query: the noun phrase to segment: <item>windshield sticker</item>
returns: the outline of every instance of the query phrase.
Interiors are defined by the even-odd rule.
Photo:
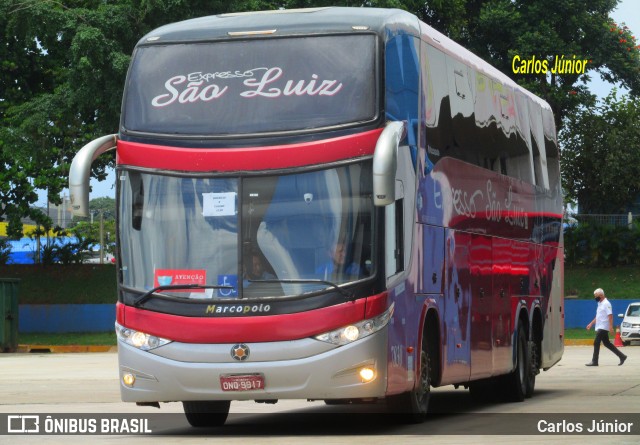
[[[176,285],[193,284],[206,285],[206,270],[202,269],[156,269],[154,273],[154,287]],[[203,293],[205,289],[176,289],[171,292],[192,292]]]
[[[236,193],[232,192],[227,192],[223,193],[203,193],[203,217],[228,216],[234,216],[236,213]]]
[[[238,276],[231,274],[226,274],[224,275],[218,275],[217,284],[219,286],[229,286],[233,287],[225,289],[226,288],[217,289],[218,294],[220,297],[233,298],[238,297],[238,289],[237,291],[238,283]]]

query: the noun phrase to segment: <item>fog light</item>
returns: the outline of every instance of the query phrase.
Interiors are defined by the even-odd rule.
[[[361,378],[364,383],[367,383],[371,381],[375,378],[375,370],[369,367],[365,367],[365,368],[360,369],[359,374]]]
[[[122,380],[125,385],[129,387],[131,387],[134,385],[135,381],[135,377],[134,375],[130,373],[127,373],[123,375]]]

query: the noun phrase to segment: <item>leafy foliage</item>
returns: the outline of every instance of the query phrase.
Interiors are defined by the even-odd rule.
[[[598,106],[582,108],[572,115],[567,117],[566,126],[559,136],[563,144],[562,160],[565,190],[569,199],[580,203],[580,213],[597,213],[602,214],[625,213],[629,204],[633,202],[640,194],[640,123],[640,99],[626,96],[618,100],[614,89]]]
[[[223,1],[151,0],[121,0],[110,2],[99,0],[76,0],[63,2],[34,0],[1,0],[0,8],[0,94],[0,218],[9,220],[8,232],[11,237],[18,238],[21,232],[20,218],[28,216],[41,224],[51,223],[43,213],[30,207],[37,199],[36,189],[47,190],[50,202],[60,203],[59,192],[65,187],[70,163],[76,151],[86,143],[99,136],[117,131],[124,80],[134,45],[140,37],[162,24],[201,15],[232,11],[255,2],[237,2],[230,5]],[[106,178],[105,167],[114,163],[113,157],[104,156],[94,163],[92,175],[99,179]]]
[[[640,226],[636,223],[630,228],[626,227],[600,224],[582,224],[567,229],[564,234],[565,248],[565,261],[568,266],[579,266],[606,267],[625,265],[634,265],[640,263]]]
[[[50,202],[60,203],[59,193],[65,187],[70,161],[79,148],[96,137],[116,132],[124,81],[132,50],[139,38],[159,26],[188,18],[230,12],[337,5],[341,6],[392,7],[408,10],[481,56],[548,101],[555,112],[557,126],[582,105],[591,105],[594,99],[582,82],[588,75],[545,76],[541,75],[514,75],[511,69],[513,54],[550,58],[557,54],[589,57],[588,73],[596,73],[610,81],[619,81],[635,94],[640,90],[640,60],[635,40],[628,29],[611,21],[609,14],[618,0],[535,0],[359,0],[234,0],[66,0],[0,0],[0,143],[0,219],[8,219],[10,236],[19,237],[22,217],[28,216],[41,224],[47,223],[47,216],[29,206],[37,200],[36,190],[47,190]],[[94,163],[92,176],[104,180],[106,166],[113,165],[115,159],[106,155]]]
[[[0,237],[0,265],[6,265],[9,260],[10,255],[11,251],[11,247],[8,243],[8,239]]]

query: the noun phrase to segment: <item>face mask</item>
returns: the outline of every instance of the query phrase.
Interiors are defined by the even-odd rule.
[[[594,298],[596,302],[600,302],[601,301],[601,297],[597,296]]]

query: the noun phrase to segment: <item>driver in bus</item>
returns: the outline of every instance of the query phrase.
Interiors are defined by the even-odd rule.
[[[356,263],[347,264],[347,247],[345,243],[341,241],[339,241],[331,252],[329,261],[322,265],[316,269],[316,274],[320,275],[323,280],[331,281],[331,276],[354,276],[359,277],[362,273],[361,267]]]

